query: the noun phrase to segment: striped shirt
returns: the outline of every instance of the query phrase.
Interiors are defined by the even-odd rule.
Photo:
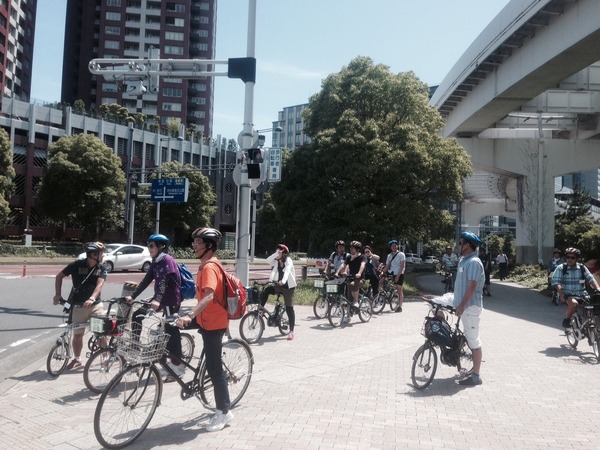
[[[483,302],[482,298],[485,275],[482,261],[478,258],[476,250],[474,252],[460,259],[458,265],[458,269],[454,289],[454,308],[458,307],[462,301],[468,285],[468,281],[476,281],[476,288],[472,296],[465,307],[476,306],[483,308]]]

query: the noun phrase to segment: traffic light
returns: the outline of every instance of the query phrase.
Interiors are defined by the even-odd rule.
[[[247,165],[248,175],[248,179],[262,179],[261,173],[264,169],[261,170],[264,160],[264,150],[260,148],[251,148],[247,150],[247,155],[249,162]]]

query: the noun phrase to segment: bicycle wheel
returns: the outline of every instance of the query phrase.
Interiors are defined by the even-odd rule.
[[[227,381],[230,400],[230,407],[234,407],[240,400],[246,392],[252,377],[253,361],[252,351],[247,343],[238,339],[232,339],[223,344],[222,359],[223,368]],[[216,404],[214,394],[214,387],[211,379],[206,370],[206,362],[204,361],[200,369],[200,399],[204,407],[215,410]]]
[[[261,338],[265,328],[264,320],[263,319],[258,311],[253,311],[243,316],[240,322],[239,329],[240,335],[243,340],[250,344],[255,343]]]
[[[411,372],[411,377],[414,387],[419,390],[424,389],[430,385],[435,375],[437,368],[437,354],[433,346],[428,342],[427,342],[418,349],[413,357],[413,362]]]
[[[115,449],[122,448],[132,443],[143,433],[153,416],[160,401],[162,393],[162,382],[158,371],[154,365],[148,366],[139,365],[135,366],[128,366],[113,378],[103,392],[98,402],[94,417],[94,432],[98,442],[106,448]]]
[[[194,355],[195,347],[195,342],[194,337],[187,333],[180,333],[181,337],[181,350],[182,358],[185,362],[189,363]]]
[[[366,297],[363,297],[360,302],[358,315],[360,320],[364,323],[368,322],[371,318],[373,313],[372,310],[372,305],[371,300]]]
[[[116,374],[122,370],[124,363],[123,358],[118,355],[114,348],[103,348],[92,354],[85,365],[83,376],[85,384],[90,391],[96,394],[100,394]]]
[[[69,358],[69,344],[65,342],[62,338],[59,338],[49,353],[47,359],[47,372],[53,377],[57,377],[65,371]]]
[[[458,346],[459,352],[459,356],[457,362],[457,368],[460,376],[465,376],[470,375],[473,369],[473,361],[472,352],[468,344],[465,336],[461,336],[459,342]]]
[[[314,314],[318,319],[322,319],[327,317],[328,304],[327,297],[321,293],[315,300],[313,304],[313,310]]]
[[[284,309],[278,324],[278,328],[281,335],[285,336],[289,335],[290,331],[289,319],[288,318],[287,313]]]
[[[399,309],[400,305],[399,297],[398,293],[395,289],[394,291],[391,295],[389,302],[390,302],[390,309],[395,312]]]
[[[594,327],[590,329],[592,345],[593,350],[594,354],[595,355],[598,362],[600,363],[600,334],[597,327]]]
[[[336,328],[341,326],[344,320],[346,312],[342,302],[336,299],[330,305],[328,312],[328,320],[332,327]]]
[[[573,328],[570,326],[564,329],[567,340],[570,346],[574,349],[576,349],[578,344],[578,339],[575,334]]]
[[[386,298],[385,294],[380,291],[374,298],[372,304],[372,309],[374,314],[380,314],[383,310],[385,308],[386,302]]]

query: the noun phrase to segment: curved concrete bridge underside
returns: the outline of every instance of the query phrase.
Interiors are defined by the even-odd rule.
[[[443,136],[454,136],[471,156],[476,174],[465,183],[465,201],[462,208],[463,224],[476,228],[483,217],[493,215],[513,217],[516,221],[517,262],[535,262],[548,259],[554,244],[554,177],[574,172],[597,169],[600,163],[600,0],[512,0],[498,15],[467,50],[436,90],[430,102],[446,119]]]

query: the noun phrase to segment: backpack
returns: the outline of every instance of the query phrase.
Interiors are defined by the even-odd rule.
[[[216,261],[211,261],[219,266],[224,276],[224,293],[223,297],[226,302],[225,306],[221,305],[227,312],[228,319],[233,320],[238,320],[245,314],[247,302],[247,292],[242,282],[236,276],[226,272],[222,265]]]
[[[196,286],[193,275],[189,270],[184,263],[178,263],[179,272],[181,281],[179,287],[180,292],[182,300],[195,298],[196,294]]]
[[[581,279],[585,280],[585,269],[583,264],[576,263],[578,264],[576,265],[580,268],[581,274]],[[568,270],[568,267],[566,263],[562,263],[562,271],[563,279],[566,275]]]

